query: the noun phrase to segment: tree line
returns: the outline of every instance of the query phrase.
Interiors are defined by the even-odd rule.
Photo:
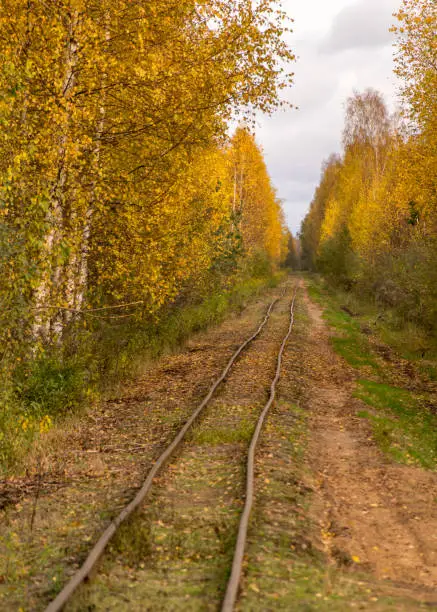
[[[403,0],[393,31],[397,33],[395,71],[401,82],[402,111],[390,115],[381,93],[370,89],[362,93],[357,92],[347,100],[342,155],[333,155],[323,164],[321,180],[301,229],[301,241],[303,266],[319,270],[336,283],[370,297],[379,303],[394,309],[405,319],[415,321],[435,333],[437,329],[437,174],[437,10],[433,0]]]
[[[295,57],[283,38],[292,23],[275,0],[3,0],[0,7],[0,369],[4,384],[0,400],[6,411],[15,403],[18,388],[23,396],[37,364],[53,354],[61,364],[73,356],[96,321],[140,320],[157,323],[172,305],[201,296],[218,287],[228,287],[243,270],[275,268],[285,259],[289,234],[260,149],[249,128],[255,111],[270,113],[282,105],[280,92],[292,82],[291,64]],[[231,126],[241,125],[230,139]],[[66,376],[60,364],[56,375]]]
[[[30,305],[36,315],[30,315],[33,337],[44,342],[60,338],[75,309],[142,299],[149,311],[155,311],[178,292],[185,281],[209,267],[217,253],[230,247],[227,235],[243,223],[248,241],[258,239],[261,250],[265,245],[260,232],[249,230],[251,212],[241,222],[242,194],[251,190],[239,184],[247,178],[233,145],[225,141],[227,125],[239,110],[261,109],[268,112],[279,106],[278,92],[292,79],[282,65],[294,58],[281,37],[287,28],[284,15],[270,0],[254,3],[244,0],[234,2],[174,0],[90,2],[67,0],[58,2],[5,0],[0,10],[0,49],[3,60],[0,82],[1,271],[1,298],[3,309],[19,310],[19,319],[28,318]],[[281,213],[270,201],[265,214],[274,237]],[[238,206],[232,194],[234,182],[240,199]],[[240,167],[235,173],[231,168],[233,156]]]

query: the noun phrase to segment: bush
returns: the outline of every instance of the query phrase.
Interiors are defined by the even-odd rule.
[[[345,226],[341,231],[325,241],[321,246],[317,261],[317,268],[331,280],[335,284],[350,289],[354,283],[354,273],[356,270],[356,257],[352,249],[350,234],[348,229]]]
[[[23,406],[24,412],[30,416],[37,418],[45,416],[55,417],[66,414],[81,405],[85,399],[88,386],[87,373],[83,363],[72,358],[67,361],[51,356],[43,356],[34,362],[20,368],[15,372],[15,393],[18,400]]]

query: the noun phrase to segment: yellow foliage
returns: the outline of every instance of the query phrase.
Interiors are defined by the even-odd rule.
[[[157,0],[134,2],[107,0],[92,4],[79,0],[62,0],[56,2],[5,0],[0,5],[0,94],[0,218],[6,219],[5,264],[0,271],[1,298],[26,319],[33,340],[59,340],[74,310],[135,299],[143,300],[145,312],[155,313],[191,283],[200,282],[207,271],[234,250],[238,229],[232,212],[234,183],[229,174],[229,149],[225,143],[228,123],[238,113],[257,108],[270,113],[282,104],[278,93],[293,79],[286,66],[295,59],[284,38],[291,20],[269,0],[253,5],[252,0],[225,2],[221,0]],[[248,162],[256,165],[244,186],[252,194],[240,219],[250,254],[253,247],[264,249],[276,262],[281,238],[278,206],[259,151],[247,142]],[[254,197],[257,187],[266,195],[265,203]],[[10,235],[20,247],[17,252],[10,245]],[[66,310],[51,309],[52,305],[63,306]]]
[[[437,318],[437,280],[435,263],[437,254],[437,74],[435,68],[437,60],[437,12],[434,0],[404,0],[397,15],[400,24],[393,29],[398,35],[395,72],[403,80],[402,97],[405,104],[401,118],[389,116],[381,95],[372,90],[355,94],[348,100],[343,138],[344,150],[342,158],[333,158],[324,166],[321,181],[302,227],[301,238],[304,262],[311,267],[318,267],[332,278],[349,288],[354,287],[368,291],[372,297],[397,308],[406,318],[415,320],[435,330]]]
[[[229,150],[230,168],[230,179],[233,185],[232,207],[234,215],[241,218],[240,224],[244,247],[250,256],[257,252],[264,252],[274,265],[279,264],[283,255],[281,248],[283,241],[283,236],[286,232],[282,209],[266,167],[262,152],[251,133],[247,129],[239,127],[236,131]]]

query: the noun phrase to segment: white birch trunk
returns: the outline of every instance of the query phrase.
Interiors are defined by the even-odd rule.
[[[35,292],[34,305],[37,312],[33,326],[33,340],[40,338],[45,341],[54,338],[60,338],[63,326],[61,316],[52,317],[53,313],[44,309],[52,295],[52,289],[60,284],[62,267],[59,263],[54,265],[53,259],[56,247],[62,237],[63,207],[64,192],[67,178],[67,170],[65,159],[69,126],[71,119],[71,110],[67,110],[58,151],[58,167],[57,174],[50,193],[50,208],[46,218],[49,227],[44,246],[44,252],[46,260],[43,264],[45,268],[39,286]],[[76,32],[79,21],[79,11],[74,11],[69,20],[68,37],[66,48],[66,68],[63,83],[62,95],[67,101],[70,97],[75,86],[76,77],[75,73],[78,57],[78,43],[76,37]]]

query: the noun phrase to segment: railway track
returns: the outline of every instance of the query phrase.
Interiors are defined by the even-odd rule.
[[[158,474],[181,445],[193,425],[199,418],[201,414],[210,403],[219,388],[225,380],[237,360],[251,343],[259,336],[269,320],[276,304],[284,297],[285,289],[283,294],[271,302],[264,317],[255,332],[250,335],[238,348],[231,357],[219,377],[214,381],[205,397],[186,422],[172,441],[152,466],[142,486],[133,499],[107,527],[89,553],[84,563],[64,587],[53,601],[46,607],[46,612],[56,612],[62,610],[70,600],[77,589],[87,578],[103,554],[107,546],[120,527],[145,500]],[[294,307],[298,285],[294,289],[289,312],[289,326],[277,353],[275,376],[271,382],[269,397],[262,410],[256,425],[247,456],[245,502],[241,516],[236,545],[233,557],[232,572],[227,586],[225,598],[222,605],[222,612],[232,612],[237,598],[244,554],[248,524],[254,496],[254,465],[255,453],[262,427],[269,410],[275,399],[276,387],[280,376],[282,357],[287,341],[291,333],[294,320]]]
[[[263,425],[266,417],[274,401],[276,394],[276,388],[280,377],[283,353],[287,342],[291,334],[294,321],[294,307],[297,290],[297,286],[292,299],[290,310],[290,320],[288,330],[281,344],[278,354],[275,376],[271,384],[269,397],[260,415],[249,447],[246,470],[246,481],[245,504],[240,520],[231,573],[227,586],[225,596],[221,610],[224,612],[232,612],[234,608],[238,593],[245,549],[246,545],[248,525],[254,497],[254,485],[255,477],[254,472],[255,454],[261,431]]]

